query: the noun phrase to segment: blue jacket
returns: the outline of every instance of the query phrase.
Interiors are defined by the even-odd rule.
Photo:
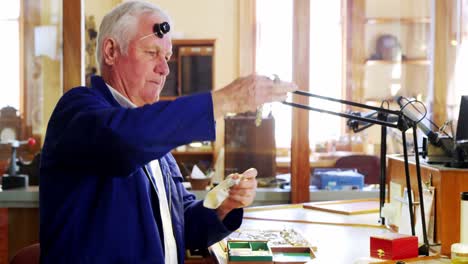
[[[170,179],[170,187],[166,182],[166,193],[170,193],[172,222],[176,241],[179,263],[183,263],[185,248],[204,248],[220,240],[240,226],[243,213],[241,209],[232,210],[221,223],[214,210],[203,207],[202,201],[196,200],[194,195],[186,191],[181,183],[183,179],[170,150],[177,146],[195,141],[215,140],[215,127],[211,95],[207,93],[183,97],[171,102],[161,102],[132,109],[123,108],[116,102],[101,77],[93,77],[91,88],[77,87],[64,94],[57,104],[49,122],[42,152],[40,175],[40,239],[42,263],[163,263],[164,251],[158,198],[142,167],[155,159],[159,159],[163,176]]]

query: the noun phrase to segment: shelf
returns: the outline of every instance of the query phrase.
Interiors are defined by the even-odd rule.
[[[394,60],[396,61],[390,60],[366,60],[365,64],[368,65],[382,65],[401,64],[421,65],[430,65],[430,60],[424,59],[407,59],[405,60],[400,60],[402,61]]]
[[[420,18],[367,18],[365,22],[367,24],[373,25],[378,24],[393,24],[397,23],[402,24],[430,24],[432,20],[428,17],[422,17]]]
[[[214,77],[215,47],[216,39],[172,39],[173,53],[168,63],[171,74],[166,78],[166,82],[160,96],[160,101],[172,101],[177,99],[178,97],[195,93],[211,91],[213,89],[215,81]],[[196,78],[192,77],[196,75]]]
[[[202,150],[198,151],[194,150],[190,150],[186,151],[172,151],[171,153],[175,156],[193,155],[213,155],[213,150]]]

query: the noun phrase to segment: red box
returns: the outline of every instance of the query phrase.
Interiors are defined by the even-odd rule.
[[[418,238],[414,236],[407,235],[395,233],[387,233],[382,235],[374,236],[370,236],[370,249],[371,257],[382,259],[395,260],[411,258],[418,257]]]

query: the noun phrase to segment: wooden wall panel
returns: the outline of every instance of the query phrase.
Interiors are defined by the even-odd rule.
[[[39,242],[39,208],[8,208],[8,224],[9,228],[8,235],[8,254],[10,259],[22,248]]]
[[[8,262],[8,209],[6,208],[0,208],[0,264],[7,264]]]

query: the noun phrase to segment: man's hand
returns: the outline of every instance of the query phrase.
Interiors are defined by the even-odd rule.
[[[212,92],[214,115],[215,119],[222,117],[228,113],[241,113],[249,111],[255,111],[257,107],[265,103],[277,101],[284,101],[287,97],[287,93],[297,90],[297,86],[292,83],[281,81],[276,81],[269,78],[268,77],[255,74],[251,74],[251,75],[237,79],[223,88]]]
[[[233,175],[233,179],[241,178],[239,184],[235,185],[230,188],[229,195],[223,202],[216,210],[220,219],[223,220],[228,213],[233,209],[245,207],[251,205],[254,200],[256,194],[257,182],[255,177],[257,176],[257,169],[251,168],[241,174],[237,174]]]

